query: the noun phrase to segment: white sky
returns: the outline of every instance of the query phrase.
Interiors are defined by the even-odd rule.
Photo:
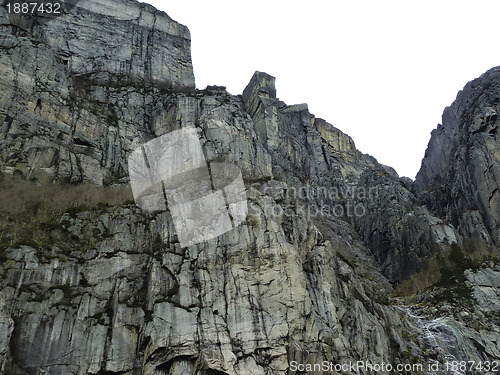
[[[500,63],[500,0],[422,0],[418,1],[397,0],[321,1],[265,0],[242,1],[232,0],[143,0],[168,13],[171,18],[189,27],[192,39],[192,54],[197,87],[202,89],[209,85],[224,85],[231,94],[241,94],[255,70],[259,70],[275,76],[278,97],[287,104],[308,103],[311,113],[326,120],[352,137],[360,151],[371,154],[380,162],[395,168],[400,175],[415,178],[432,131],[441,121],[441,115],[445,107],[451,104],[465,84]]]

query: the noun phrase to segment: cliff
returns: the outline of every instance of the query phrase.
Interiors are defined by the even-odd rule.
[[[415,189],[429,207],[454,225],[463,237],[472,238],[498,246],[500,242],[500,194],[498,190],[500,181],[500,158],[498,142],[498,111],[500,70],[497,66],[466,85],[458,95],[456,101],[444,111],[442,125],[432,132],[432,136],[415,183]]]
[[[482,160],[463,169],[454,154],[468,138],[458,135],[464,113],[483,113],[495,91],[495,71],[481,78],[485,83],[462,93],[446,115],[454,120],[434,132],[416,184],[356,149],[353,139],[324,120],[311,115],[306,104],[288,105],[278,99],[273,76],[256,71],[241,96],[232,96],[222,87],[195,88],[188,29],[151,7],[131,0],[90,0],[78,2],[69,12],[46,23],[14,22],[0,7],[0,169],[2,173],[2,228],[0,234],[0,369],[7,374],[170,374],[294,374],[291,362],[343,364],[362,360],[374,364],[421,364],[423,373],[432,373],[428,364],[440,363],[439,373],[445,373],[447,360],[500,361],[498,314],[500,307],[498,252],[496,234],[494,173],[470,174]],[[245,222],[219,237],[182,248],[169,210],[146,212],[134,203],[129,187],[128,158],[133,151],[152,140],[188,126],[196,129],[206,163],[230,163],[240,168],[246,189],[248,215]],[[417,284],[437,261],[443,265],[417,295],[405,294],[402,287]],[[479,129],[478,142],[490,136],[497,116],[488,113]],[[463,217],[481,218],[486,236],[478,235]],[[484,142],[479,149],[488,161],[496,156],[492,141]],[[488,258],[478,258],[477,249],[488,252]],[[466,183],[470,193],[456,195]],[[363,369],[360,373],[396,373]],[[491,202],[485,209],[483,195]],[[454,147],[439,148],[446,142]]]

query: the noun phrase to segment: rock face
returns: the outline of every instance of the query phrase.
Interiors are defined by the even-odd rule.
[[[473,288],[473,292],[479,306],[487,313],[496,312],[500,312],[500,266],[492,266],[491,268],[487,267],[476,272],[473,272],[469,270],[466,271],[466,276],[468,281]]]
[[[443,124],[433,131],[429,145],[422,163],[422,167],[416,178],[415,185],[416,192],[433,211],[453,224],[463,238],[472,238],[496,245],[500,245],[500,194],[499,190],[500,176],[500,153],[498,127],[498,118],[500,90],[500,68],[493,68],[477,79],[467,84],[457,96],[456,101],[443,113]]]
[[[42,224],[51,243],[16,242],[0,248],[0,370],[7,374],[127,374],[131,375],[224,374],[295,374],[290,364],[318,364],[324,361],[341,364],[363,360],[373,364],[444,363],[450,355],[459,360],[500,360],[499,332],[495,324],[496,301],[487,306],[482,302],[498,291],[498,265],[467,271],[467,282],[482,308],[469,307],[467,320],[441,305],[445,317],[437,322],[431,312],[414,313],[416,308],[388,298],[395,284],[409,278],[438,249],[466,237],[466,223],[446,207],[442,206],[430,183],[448,168],[448,161],[432,164],[441,157],[429,150],[416,185],[356,149],[353,139],[328,123],[310,114],[306,104],[288,105],[277,99],[274,77],[257,71],[241,96],[232,96],[221,86],[195,90],[188,29],[149,6],[133,1],[88,0],[79,2],[70,13],[42,25],[13,25],[3,13],[0,28],[0,169],[3,173],[34,180],[39,184],[90,183],[114,188],[128,184],[127,159],[131,152],[152,139],[184,127],[196,127],[207,162],[226,162],[240,167],[246,185],[249,214],[245,222],[224,235],[197,245],[181,248],[169,211],[146,213],[131,202],[94,208],[74,207]],[[479,207],[466,216],[482,223],[493,244],[494,225]],[[476,101],[454,104],[459,111],[474,111]],[[429,346],[428,334],[434,326],[438,344]],[[457,351],[449,343],[455,340],[467,350]],[[365,369],[358,373],[385,373]]]
[[[125,174],[126,166],[125,156],[144,139],[140,132],[148,131],[157,121],[157,90],[194,89],[194,78],[190,54],[190,35],[188,29],[150,6],[133,1],[88,1],[81,2],[68,14],[41,26],[24,29],[11,24],[4,8],[0,6],[0,19],[2,52],[0,56],[1,76],[0,100],[5,103],[0,114],[2,133],[11,135],[1,140],[1,160],[8,166],[40,180],[87,181],[98,184],[106,184]]]

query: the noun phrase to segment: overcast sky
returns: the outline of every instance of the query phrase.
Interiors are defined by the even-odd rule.
[[[395,168],[400,175],[414,178],[419,169],[431,132],[441,121],[441,114],[467,82],[500,63],[500,30],[498,23],[500,4],[499,0],[451,1],[446,0],[418,1],[395,0],[361,1],[307,1],[255,0],[251,1],[149,0],[147,2],[166,12],[175,20],[189,27],[192,39],[192,54],[197,87],[202,89],[209,85],[224,85],[231,94],[241,94],[255,70],[259,70],[275,76],[278,97],[287,104],[308,103],[310,112],[326,120],[352,137],[360,151],[371,154],[380,162]]]

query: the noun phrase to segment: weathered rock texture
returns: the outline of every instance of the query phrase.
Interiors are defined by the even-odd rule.
[[[467,84],[457,96],[456,100],[443,114],[443,124],[433,131],[430,142],[415,182],[415,190],[429,207],[440,216],[451,222],[463,237],[478,239],[498,246],[500,242],[500,190],[500,152],[498,127],[499,123],[498,115],[500,99],[500,68],[493,68],[477,79]]]
[[[69,14],[32,29],[24,29],[11,25],[4,8],[0,7],[1,36],[0,73],[1,77],[2,133],[10,135],[1,140],[1,159],[32,178],[76,182],[87,181],[98,184],[106,184],[125,174],[127,153],[142,142],[141,134],[161,120],[156,117],[157,91],[162,90],[195,88],[190,53],[190,35],[188,29],[172,20],[165,14],[149,6],[132,1],[88,1],[82,2]]]
[[[241,96],[231,96],[220,86],[195,91],[190,56],[188,30],[157,10],[134,1],[81,0],[71,13],[41,26],[20,27],[11,25],[3,13],[0,28],[0,167],[3,172],[46,183],[85,182],[106,186],[128,183],[127,158],[132,151],[149,140],[185,126],[196,126],[207,162],[222,161],[240,166],[246,184],[249,209],[247,221],[230,232],[200,245],[180,248],[169,212],[145,213],[133,204],[65,213],[56,218],[47,230],[53,232],[54,243],[37,246],[20,244],[2,249],[0,288],[0,370],[10,374],[201,374],[287,374],[291,360],[301,363],[368,361],[375,364],[444,361],[449,354],[464,360],[499,360],[498,330],[485,315],[480,328],[474,307],[469,309],[474,319],[464,321],[449,313],[445,339],[458,336],[468,347],[466,354],[445,345],[430,346],[426,337],[429,322],[388,299],[393,283],[408,279],[436,249],[461,239],[462,227],[452,226],[456,221],[435,206],[425,207],[412,191],[412,182],[398,177],[396,172],[357,150],[351,138],[323,120],[310,115],[306,104],[288,106],[277,98],[274,77],[257,71]],[[479,301],[495,287],[483,282],[493,271],[474,271],[467,278]],[[425,184],[419,180],[416,190],[420,195]]]

